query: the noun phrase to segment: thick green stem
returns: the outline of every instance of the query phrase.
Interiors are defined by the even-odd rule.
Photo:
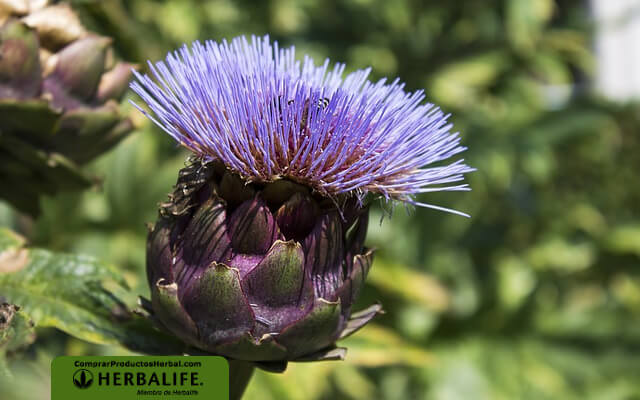
[[[228,360],[229,364],[230,394],[229,400],[240,400],[253,374],[254,368],[253,364],[249,362],[236,360]]]

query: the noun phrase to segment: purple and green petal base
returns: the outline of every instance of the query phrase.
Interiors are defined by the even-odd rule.
[[[373,252],[364,248],[369,210],[353,198],[345,197],[337,204],[296,183],[285,181],[262,184],[243,184],[236,175],[219,164],[196,161],[180,172],[177,185],[168,202],[162,205],[159,219],[149,234],[147,254],[147,273],[151,291],[151,314],[162,327],[195,348],[235,360],[262,363],[269,369],[282,362],[341,359],[345,352],[335,347],[335,341],[351,334],[371,320],[382,309],[378,304],[352,316],[352,308],[372,262]]]

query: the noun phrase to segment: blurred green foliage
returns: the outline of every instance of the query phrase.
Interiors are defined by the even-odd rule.
[[[284,45],[295,44],[299,52],[348,63],[350,70],[373,65],[373,78],[400,76],[410,90],[425,88],[429,99],[453,114],[453,121],[470,150],[463,155],[478,171],[468,176],[473,192],[431,194],[422,199],[469,212],[471,220],[423,209],[406,211],[399,205],[389,220],[377,205],[370,230],[369,245],[379,248],[362,304],[379,299],[388,312],[345,343],[350,349],[345,362],[294,364],[282,375],[258,372],[248,390],[246,399],[640,399],[640,191],[635,184],[640,166],[637,105],[614,104],[593,96],[589,83],[594,72],[591,45],[591,24],[585,2],[574,0],[466,0],[451,2],[359,0],[177,1],[130,0],[76,1],[75,5],[89,26],[113,37],[121,57],[143,64],[191,40],[230,38],[240,34],[269,34]],[[94,255],[120,268],[133,290],[146,295],[144,272],[146,222],[155,220],[156,206],[171,188],[186,155],[164,134],[136,114],[139,131],[93,165],[94,171],[105,178],[101,190],[46,199],[43,216],[34,222],[1,208],[0,222],[26,234],[34,245]],[[25,360],[13,362],[28,380],[40,371],[52,355],[112,352],[122,350],[90,346],[46,330]]]

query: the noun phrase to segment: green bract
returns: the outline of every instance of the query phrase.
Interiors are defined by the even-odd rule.
[[[126,90],[130,76],[131,65],[124,63],[114,63],[110,48],[110,39],[87,32],[69,6],[65,4],[47,6],[47,1],[14,1],[0,0],[0,158],[2,162],[0,166],[0,195],[22,211],[34,214],[38,212],[38,197],[42,194],[51,194],[61,190],[75,190],[91,185],[91,180],[81,172],[78,166],[91,160],[114,145],[133,128],[131,121],[120,114],[117,102]]]

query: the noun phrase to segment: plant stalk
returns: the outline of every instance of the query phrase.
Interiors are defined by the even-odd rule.
[[[254,372],[254,367],[252,363],[244,361],[228,359],[229,365],[229,381],[230,379],[229,396],[229,400],[240,400]]]

